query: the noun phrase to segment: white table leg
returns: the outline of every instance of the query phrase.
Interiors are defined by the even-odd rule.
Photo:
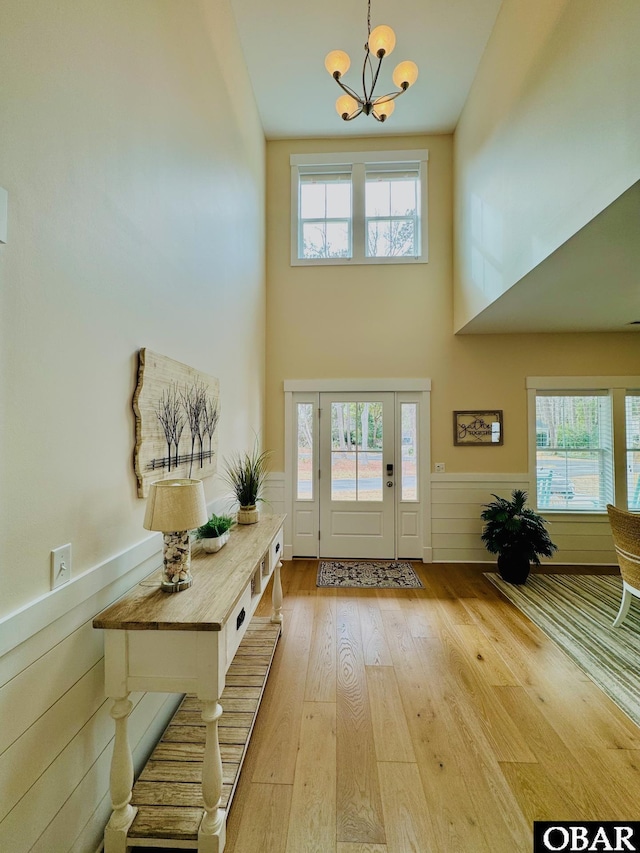
[[[110,774],[110,791],[113,811],[105,832],[105,853],[127,853],[127,833],[138,810],[130,805],[134,776],[133,760],[129,744],[127,726],[132,704],[127,695],[116,699],[110,713],[115,722],[115,735]]]
[[[274,574],[274,578],[272,594],[272,604],[273,610],[271,618],[272,623],[282,624],[283,620],[282,612],[283,598],[280,571],[283,562],[279,559],[275,567]]]
[[[225,845],[226,833],[226,815],[224,810],[218,808],[221,799],[223,776],[221,756],[218,735],[218,720],[222,714],[222,707],[216,701],[205,701],[203,705],[202,718],[206,725],[206,735],[203,768],[202,789],[205,811],[201,824],[198,837],[198,853],[222,853]]]

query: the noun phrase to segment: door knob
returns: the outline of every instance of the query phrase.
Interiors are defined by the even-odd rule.
[[[386,484],[389,488],[393,487],[393,482],[389,480]]]

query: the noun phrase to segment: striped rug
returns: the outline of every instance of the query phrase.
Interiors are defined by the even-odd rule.
[[[622,592],[621,576],[530,574],[525,585],[517,586],[504,582],[498,574],[487,573],[486,577],[514,604],[578,664],[582,670],[640,727],[640,602],[634,598],[627,618],[619,628],[613,628],[612,623],[618,611]]]

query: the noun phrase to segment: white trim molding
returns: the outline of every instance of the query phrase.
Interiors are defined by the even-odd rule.
[[[431,391],[431,378],[409,378],[385,379],[379,378],[377,379],[292,379],[284,380],[284,391],[294,393],[341,392],[364,392],[377,391],[382,392],[386,391],[397,392],[420,392]]]

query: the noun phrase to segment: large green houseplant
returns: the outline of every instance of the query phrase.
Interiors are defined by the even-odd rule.
[[[263,500],[262,494],[268,473],[268,462],[272,451],[260,451],[257,439],[251,451],[239,452],[225,460],[225,479],[230,486],[240,506],[237,516],[238,524],[256,523],[259,519],[259,512],[256,505]]]
[[[500,574],[505,581],[516,584],[525,583],[529,574],[531,562],[540,565],[540,556],[551,557],[558,548],[551,540],[546,527],[546,520],[531,509],[526,507],[527,495],[525,491],[515,489],[512,493],[512,500],[492,495],[496,500],[486,505],[480,516],[485,523],[482,539],[488,551],[498,555],[497,563]]]

